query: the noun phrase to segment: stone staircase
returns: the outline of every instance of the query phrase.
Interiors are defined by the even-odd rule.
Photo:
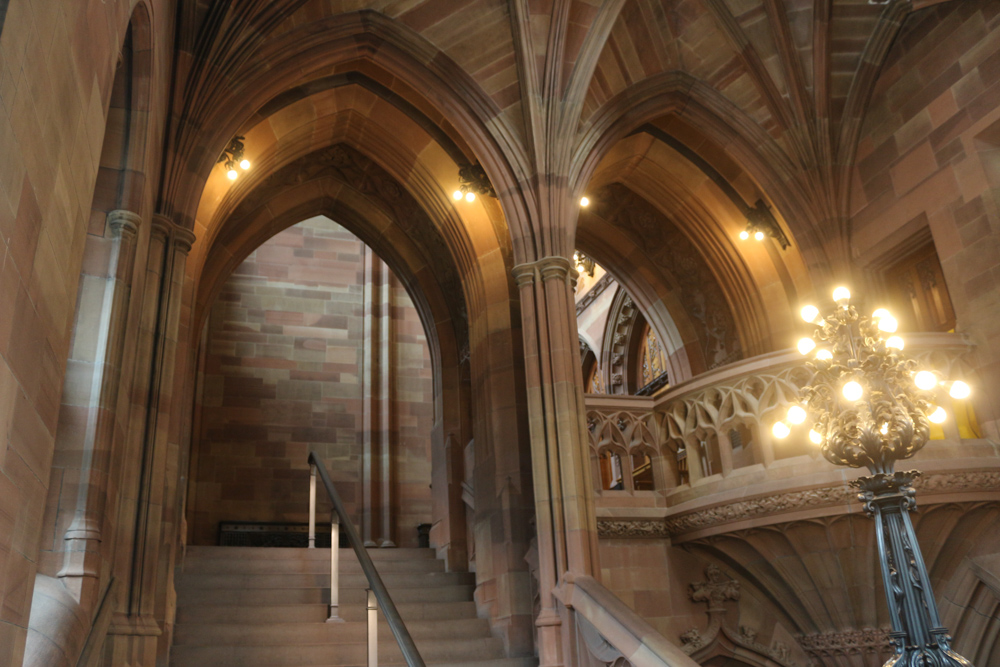
[[[325,623],[329,593],[329,549],[225,547],[189,547],[177,585],[177,618],[170,663],[172,667],[303,667],[362,666],[367,665],[366,580],[353,549],[340,549],[340,614],[345,623]],[[478,618],[473,600],[474,574],[444,572],[443,562],[435,559],[432,549],[369,549],[369,552],[426,664],[447,667],[536,667],[536,658],[504,658],[501,640],[492,637],[487,620]],[[379,612],[379,665],[405,665],[391,630]]]

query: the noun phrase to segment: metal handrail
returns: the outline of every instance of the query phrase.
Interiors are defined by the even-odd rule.
[[[367,578],[372,592],[381,607],[406,662],[411,667],[424,667],[425,664],[417,649],[413,640],[408,631],[357,531],[349,517],[323,463],[312,451],[308,459],[310,465],[315,467],[327,491],[337,515],[347,534],[348,540],[357,555],[363,571]],[[331,542],[331,549],[337,549],[338,545]]]

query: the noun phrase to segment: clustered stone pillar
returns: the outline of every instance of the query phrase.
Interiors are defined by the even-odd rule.
[[[152,222],[145,296],[140,320],[139,363],[142,369],[137,375],[137,384],[147,388],[145,403],[133,418],[144,425],[133,436],[127,470],[137,471],[125,480],[121,513],[123,538],[119,542],[126,553],[120,553],[118,575],[125,582],[109,634],[129,636],[159,636],[163,631],[157,619],[164,617],[166,588],[164,550],[172,547],[173,539],[165,539],[164,514],[170,499],[165,497],[166,478],[176,467],[176,433],[172,433],[170,418],[176,385],[175,376],[186,260],[194,239],[194,233],[157,214]],[[129,653],[149,648],[128,647],[115,642],[115,651],[126,650],[122,658],[127,662]]]
[[[513,273],[519,289],[525,351],[526,376],[536,512],[541,610],[537,619],[540,666],[549,667],[572,663],[573,629],[569,627],[569,611],[560,603],[560,589],[576,575],[598,576],[597,541],[593,491],[588,472],[589,468],[585,434],[586,427],[575,317],[574,292],[576,273],[568,259],[556,256],[514,267]]]

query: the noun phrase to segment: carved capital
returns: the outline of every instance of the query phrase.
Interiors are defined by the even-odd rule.
[[[535,263],[542,277],[543,281],[556,280],[565,281],[568,279],[575,282],[578,275],[571,260],[561,256],[550,256],[540,259]]]
[[[175,226],[173,233],[173,244],[175,249],[181,252],[185,255],[189,253],[197,237],[194,232],[186,228]]]
[[[171,232],[174,227],[174,223],[169,217],[162,214],[153,214],[151,222],[151,237],[165,243]]]
[[[518,289],[533,284],[535,277],[536,263],[527,263],[514,266],[511,271]]]
[[[130,240],[135,237],[142,222],[141,216],[134,212],[122,209],[118,209],[108,213],[107,218],[107,222],[115,237]]]

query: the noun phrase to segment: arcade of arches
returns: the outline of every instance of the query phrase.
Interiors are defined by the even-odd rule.
[[[913,517],[941,612],[957,650],[979,667],[1000,667],[1000,4],[993,0],[210,0],[0,1],[0,666],[171,666],[180,587],[190,550],[224,542],[227,526],[300,525],[308,515],[309,451],[322,456],[370,549],[413,548],[426,539],[443,569],[474,580],[474,608],[506,658],[539,665],[711,665],[876,667],[892,653],[872,526],[847,483],[861,472],[831,466],[800,432],[779,442],[770,431],[805,381],[794,349],[803,304],[829,305],[832,286],[848,283],[863,307],[889,306],[898,315],[913,357],[975,387],[971,399],[953,402],[912,465],[923,471]],[[473,200],[455,196],[461,168],[479,164],[491,186]],[[230,176],[218,157],[240,137],[250,166]],[[762,240],[740,238],[750,221],[772,226]]]

